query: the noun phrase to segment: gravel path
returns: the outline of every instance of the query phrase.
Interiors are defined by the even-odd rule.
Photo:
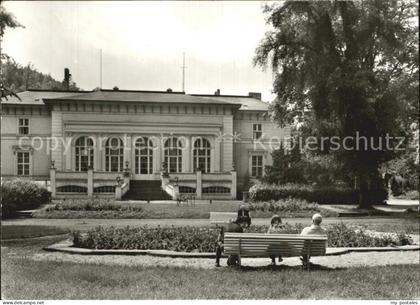
[[[170,266],[209,269],[214,269],[214,259],[188,258],[178,258],[156,257],[146,255],[142,256],[129,256],[111,255],[101,256],[75,255],[57,252],[39,252],[35,253],[26,253],[25,257],[37,261],[45,261],[68,262],[85,264],[87,263],[104,265],[135,266],[145,267],[158,266]],[[394,252],[379,252],[357,253],[351,253],[338,256],[320,257],[312,257],[311,262],[320,266],[330,268],[344,268],[364,266],[379,266],[401,264],[419,264],[420,260],[420,251],[396,251]],[[242,264],[246,266],[257,267],[267,266],[271,263],[269,258],[244,258]],[[301,266],[299,258],[292,258],[285,258],[281,265],[290,266]],[[16,252],[6,249],[1,249],[7,251],[8,256],[20,256],[24,253],[17,251]],[[225,257],[222,261],[222,266],[227,266]]]

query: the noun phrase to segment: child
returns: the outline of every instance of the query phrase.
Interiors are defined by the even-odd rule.
[[[279,234],[283,233],[284,227],[282,223],[282,221],[279,215],[273,215],[271,219],[270,226],[267,232],[267,234]],[[275,255],[271,256],[270,257],[272,261],[272,265],[275,265]],[[282,257],[280,255],[278,261],[280,262],[282,261]]]

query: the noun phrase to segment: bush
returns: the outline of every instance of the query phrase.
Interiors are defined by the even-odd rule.
[[[45,203],[49,202],[50,198],[50,193],[44,188],[29,180],[17,179],[13,180],[9,180],[5,181],[1,184],[2,200],[2,218],[9,218],[15,216],[17,211],[21,210],[30,209],[34,209]]]
[[[359,199],[359,191],[350,188],[330,186],[332,187],[315,187],[307,185],[287,184],[282,185],[268,184],[263,184],[259,183],[250,188],[249,194],[251,201],[265,201],[285,199],[290,197],[305,200],[309,202],[314,202],[320,204],[357,204]],[[383,203],[387,198],[388,194],[386,189],[382,189],[378,190],[370,190],[367,196],[368,196],[371,203]]]
[[[76,232],[72,233],[75,247],[94,249],[139,249],[144,250],[148,249],[177,251],[186,252],[215,252],[215,242],[218,236],[219,230],[213,227],[197,228],[199,227],[164,227],[150,228],[144,226],[142,227],[130,228],[98,227],[83,234]],[[328,236],[328,247],[370,247],[399,246],[413,243],[411,237],[404,233],[394,233],[382,234],[357,228],[348,227],[344,223],[326,227]],[[291,225],[286,223],[284,226],[283,233],[294,234],[299,234],[303,228],[302,224]],[[259,233],[263,233],[267,232],[268,226],[251,226],[246,232]]]
[[[140,212],[144,209],[140,206],[132,206],[134,205],[116,203],[114,200],[101,198],[83,199],[71,199],[63,200],[57,203],[53,206],[47,208],[47,211],[106,211],[129,212]]]
[[[320,212],[318,204],[314,203],[309,203],[305,200],[290,197],[288,198],[277,201],[265,202],[255,202],[249,204],[249,211],[268,211],[274,213],[294,212],[307,211]]]

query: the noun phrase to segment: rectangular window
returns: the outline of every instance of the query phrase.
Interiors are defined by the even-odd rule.
[[[262,177],[263,173],[263,156],[261,155],[253,155],[251,158],[251,176],[254,177]]]
[[[25,176],[29,176],[30,174],[30,153],[28,152],[17,152],[17,175]]]
[[[253,139],[256,140],[260,139],[262,136],[262,124],[253,124]]]
[[[19,118],[18,133],[21,135],[25,135],[29,134],[29,119],[27,118]]]

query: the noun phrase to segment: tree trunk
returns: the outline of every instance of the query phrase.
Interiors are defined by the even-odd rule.
[[[369,200],[369,195],[368,197],[369,189],[369,180],[363,177],[359,177],[359,199],[358,208],[368,208],[371,204],[371,202]]]

